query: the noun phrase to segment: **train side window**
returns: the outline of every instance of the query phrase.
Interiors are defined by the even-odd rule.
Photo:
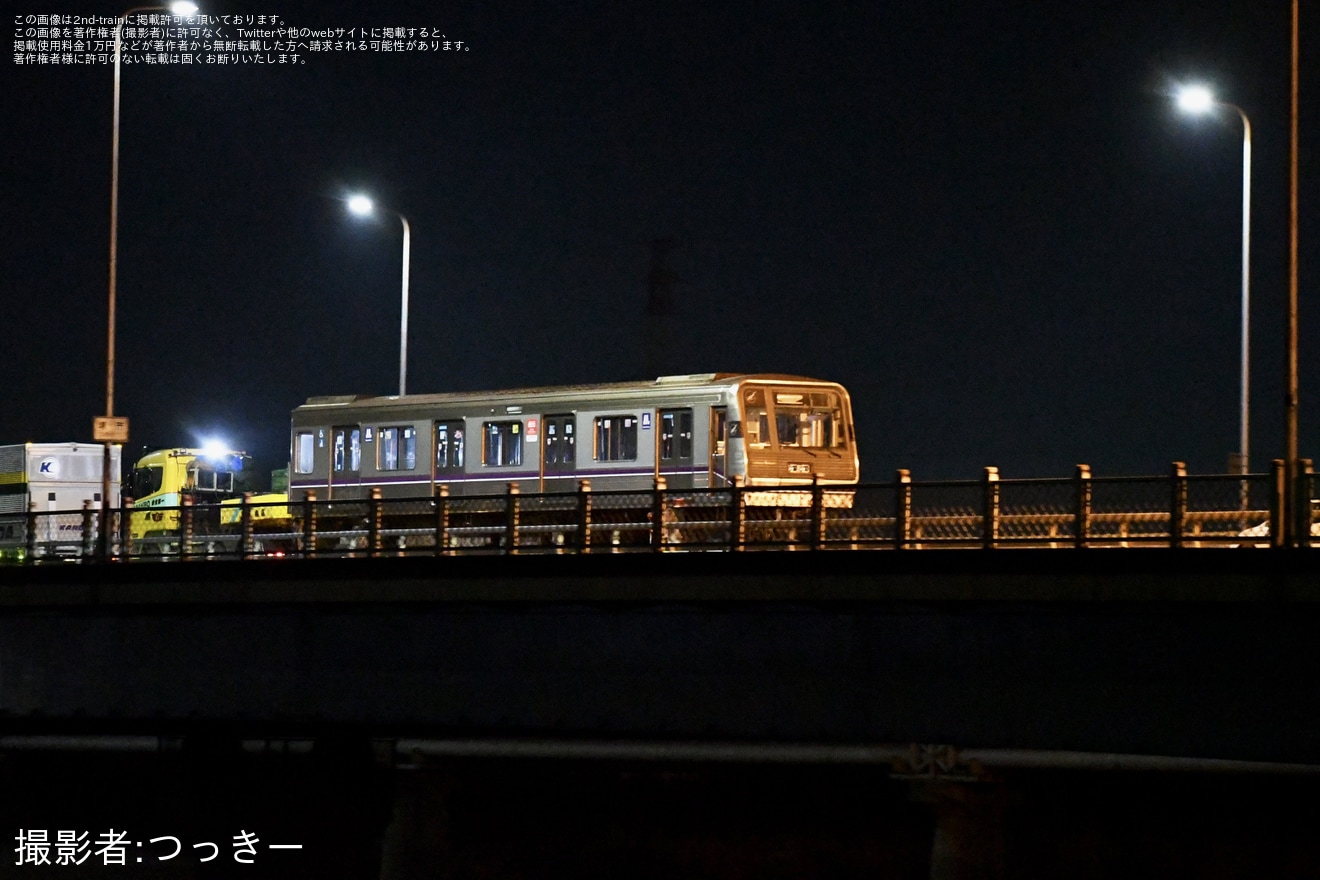
[[[360,471],[361,457],[361,432],[359,427],[355,426],[333,428],[333,471],[338,472],[350,472],[355,473]]]
[[[314,466],[314,435],[310,432],[297,432],[295,436],[294,449],[294,472],[298,474],[307,474],[312,473]]]
[[[461,421],[436,422],[434,428],[436,470],[440,473],[448,473],[464,470],[464,427]]]
[[[523,433],[521,421],[509,421],[505,422],[487,422],[483,424],[483,437],[482,464],[489,467],[521,465],[522,461],[522,449]]]
[[[416,434],[411,426],[400,426],[398,427],[383,427],[379,429],[377,445],[377,470],[414,470],[416,466]]]
[[[599,461],[637,460],[637,417],[630,415],[599,416],[595,420],[595,459]]]

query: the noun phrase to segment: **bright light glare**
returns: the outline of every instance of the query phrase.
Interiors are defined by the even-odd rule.
[[[192,17],[198,12],[198,6],[191,2],[176,2],[170,5],[171,12],[176,16],[183,17]]]
[[[225,443],[217,439],[208,439],[203,442],[202,449],[202,453],[204,457],[212,459],[218,459],[227,456],[231,453],[230,447]]]
[[[1201,114],[1206,112],[1214,106],[1215,100],[1209,89],[1199,85],[1182,87],[1177,94],[1177,103],[1179,108],[1185,112],[1193,114]]]
[[[355,214],[362,216],[368,215],[373,212],[374,207],[371,199],[362,195],[355,195],[350,198],[347,203],[349,210]]]

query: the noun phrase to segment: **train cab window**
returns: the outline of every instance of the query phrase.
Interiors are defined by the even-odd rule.
[[[333,429],[333,471],[338,472],[350,472],[355,473],[360,471],[361,457],[361,432],[359,426],[337,427]]]
[[[692,442],[693,418],[691,410],[678,410],[674,411],[662,411],[660,415],[660,456],[662,461],[687,460],[692,459]]]
[[[631,415],[598,416],[595,420],[595,461],[632,461],[637,459],[637,451],[638,419]]]
[[[768,423],[768,415],[762,411],[758,413],[750,413],[748,418],[743,421],[743,434],[749,446],[766,447],[771,444],[771,436]]]
[[[377,451],[377,469],[382,471],[403,470],[414,470],[416,466],[416,434],[413,428],[409,426],[383,427],[378,430]]]
[[[294,471],[298,474],[311,474],[314,467],[314,435],[310,432],[299,432],[295,434],[294,449]]]
[[[775,392],[775,424],[778,444],[782,447],[817,448],[830,449],[846,447],[847,443],[841,400],[838,394],[831,391],[805,392],[784,392]]]
[[[742,429],[748,447],[769,447],[773,441],[770,429],[764,389],[752,387],[743,389],[743,420]]]
[[[450,473],[463,470],[465,457],[464,448],[464,426],[462,421],[435,422],[434,435],[437,473]]]
[[[545,464],[552,467],[573,465],[575,461],[575,418],[571,415],[549,415],[544,417],[544,448]]]
[[[523,425],[521,421],[508,421],[504,422],[487,422],[483,424],[483,435],[482,464],[489,467],[521,465],[522,459]]]

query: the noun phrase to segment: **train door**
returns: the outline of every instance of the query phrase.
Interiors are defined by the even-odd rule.
[[[327,498],[333,498],[335,488],[356,489],[360,484],[360,478],[362,447],[362,433],[360,425],[350,425],[332,427],[331,466],[329,476]],[[355,497],[355,493],[350,492],[348,497]]]
[[[690,408],[663,410],[659,412],[659,431],[657,439],[657,475],[665,477],[670,488],[689,489],[693,487],[693,412]]]
[[[448,484],[461,476],[465,469],[465,431],[464,422],[460,420],[434,422],[433,431],[434,469],[434,482],[438,484]]]
[[[541,490],[546,491],[545,481],[572,477],[576,471],[576,442],[575,417],[571,414],[545,415],[542,420],[541,469]],[[562,485],[551,485],[548,490],[553,491],[569,488]]]
[[[728,436],[727,408],[723,406],[711,407],[709,448],[709,488],[718,488],[730,484],[726,464],[726,451]]]

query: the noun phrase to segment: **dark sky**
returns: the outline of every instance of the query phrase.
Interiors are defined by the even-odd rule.
[[[471,48],[451,53],[303,52],[298,66],[126,65],[122,92],[117,413],[131,418],[134,445],[190,445],[214,431],[276,468],[286,460],[288,412],[310,395],[397,391],[401,233],[397,221],[351,218],[340,198],[361,188],[409,217],[412,227],[409,391],[426,392],[643,378],[644,309],[651,239],[673,237],[677,302],[670,353],[677,372],[774,371],[837,379],[852,391],[865,480],[886,480],[901,466],[919,478],[970,478],[992,463],[1006,476],[1066,476],[1079,461],[1102,473],[1161,473],[1181,459],[1196,472],[1221,472],[1238,439],[1241,129],[1234,117],[1192,120],[1173,112],[1170,87],[1195,77],[1253,117],[1253,465],[1281,455],[1287,240],[1289,21],[1288,2],[932,3],[736,3],[342,4],[217,0],[201,10],[209,15],[277,15],[298,28],[427,27]],[[3,78],[3,326],[0,442],[87,440],[104,407],[112,66],[15,65],[10,36]],[[1315,456],[1320,414],[1309,279],[1315,278],[1315,113],[1302,117],[1302,454]],[[6,4],[7,14],[118,14],[126,5]],[[1302,102],[1316,107],[1315,40],[1303,38]]]

